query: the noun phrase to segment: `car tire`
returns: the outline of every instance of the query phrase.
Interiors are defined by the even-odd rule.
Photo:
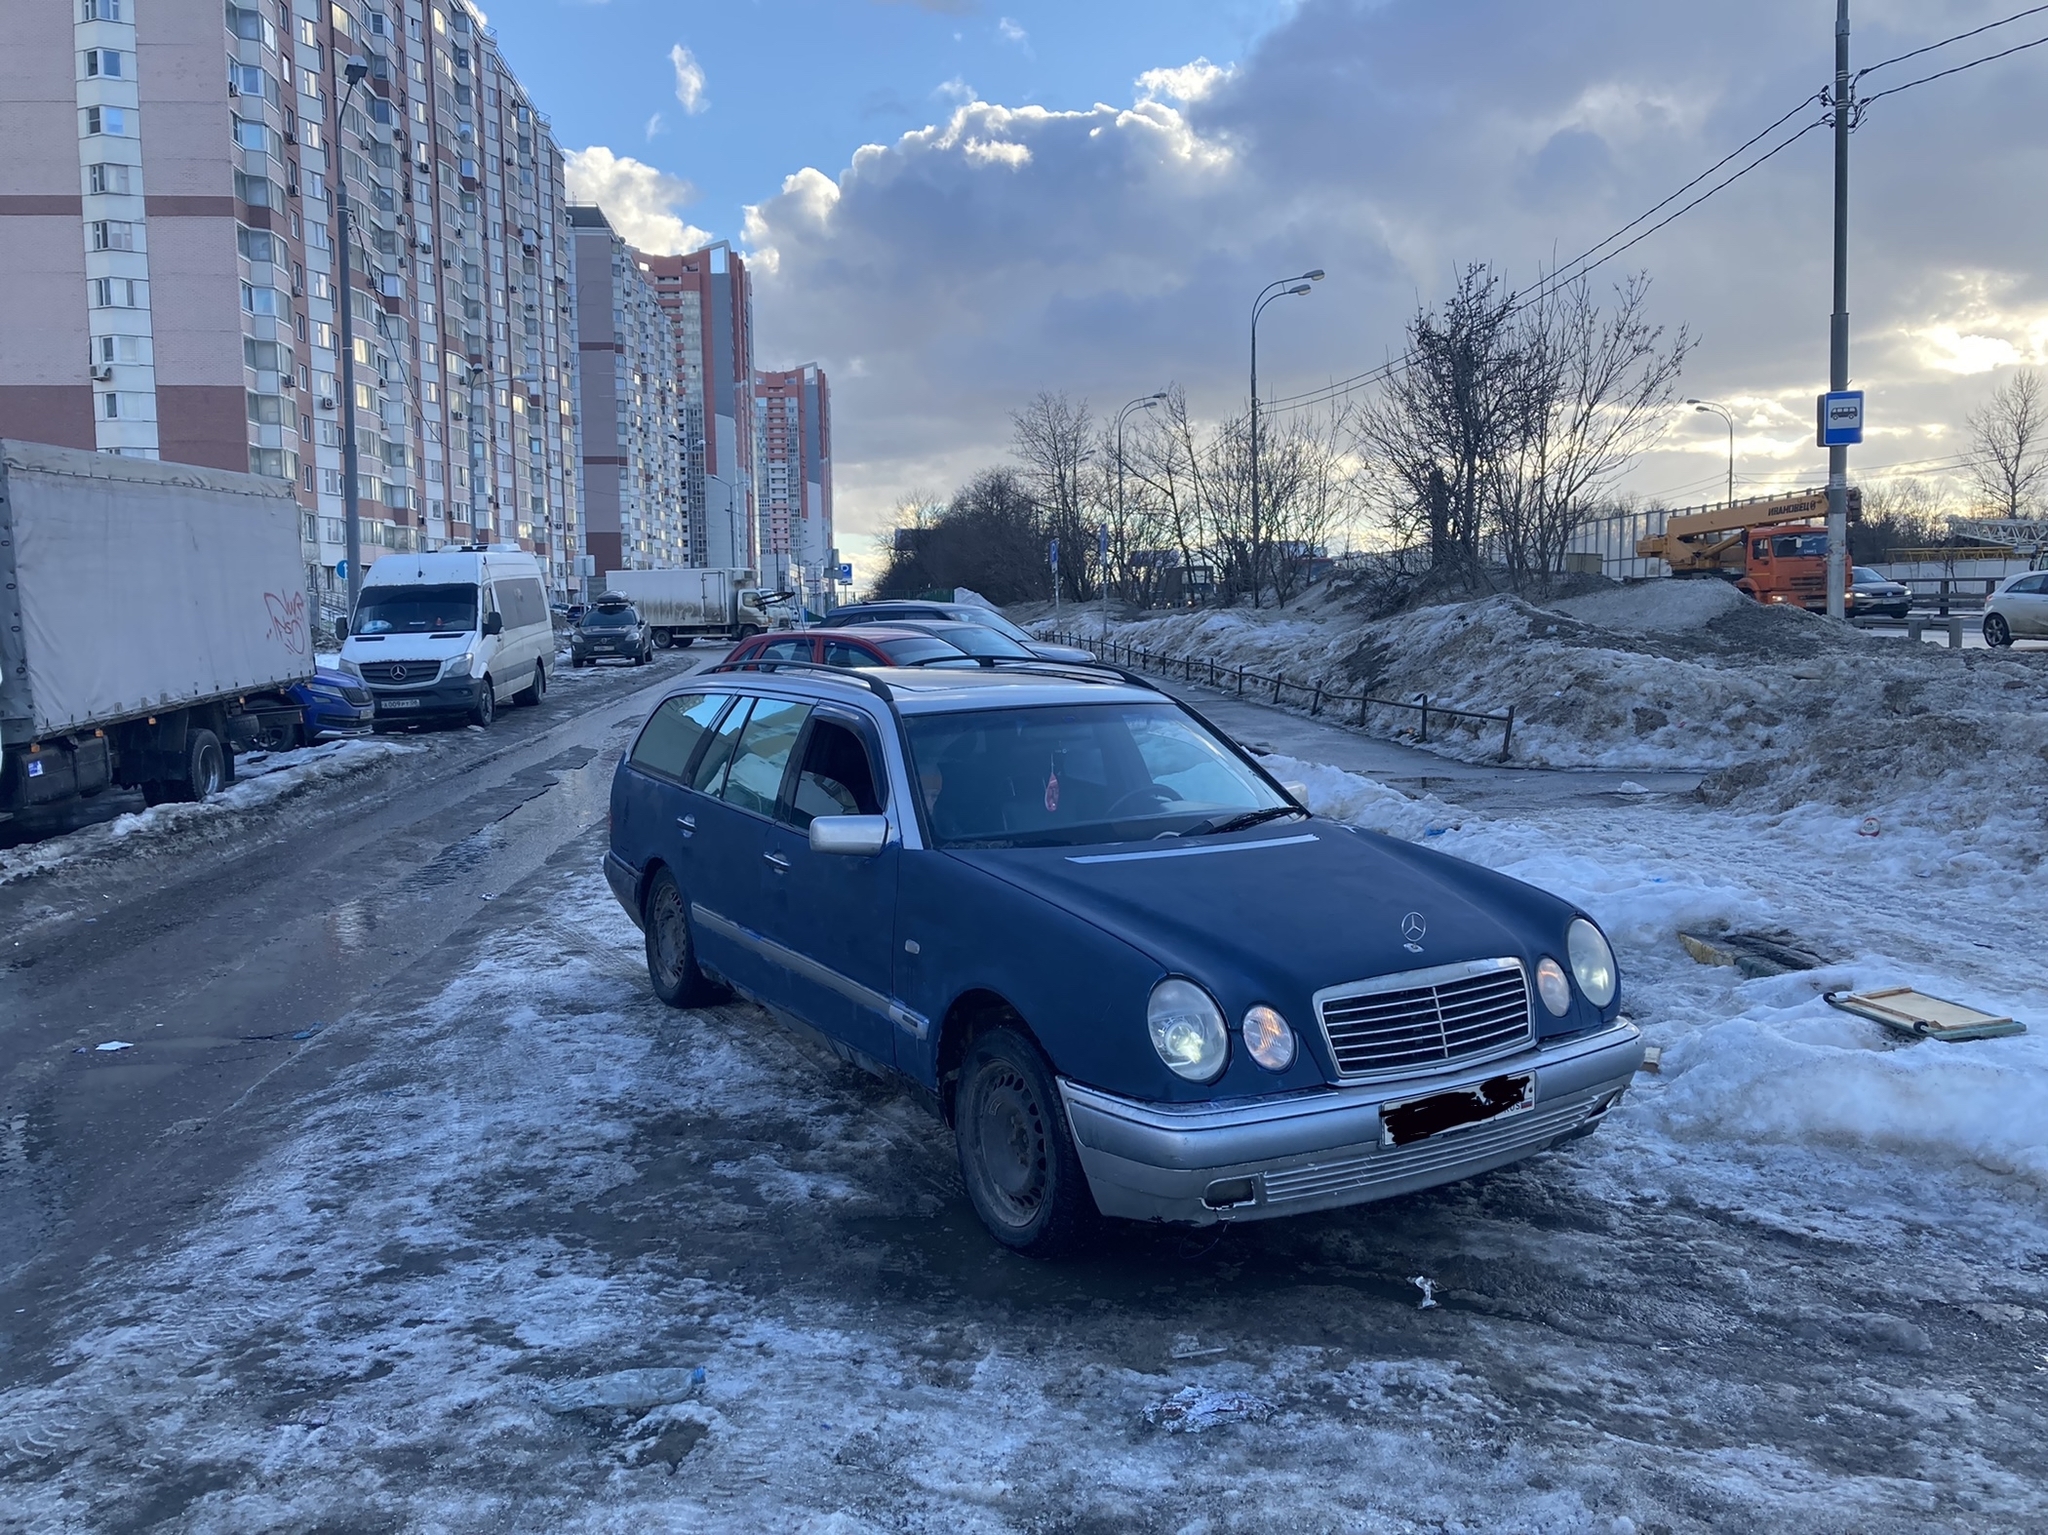
[[[174,784],[174,797],[187,802],[203,802],[219,792],[229,781],[223,750],[218,737],[211,730],[199,729],[188,732],[184,773]]]
[[[1078,1158],[1054,1077],[1038,1048],[1017,1030],[1001,1026],[976,1039],[963,1063],[954,1100],[956,1150],[969,1198],[982,1222],[1000,1244],[1025,1256],[1047,1260],[1071,1252],[1098,1227],[1100,1219]]]
[[[515,695],[513,702],[522,707],[537,707],[543,700],[546,690],[546,677],[544,665],[536,662],[533,682],[528,688]]]
[[[664,868],[657,873],[648,890],[643,912],[644,950],[650,982],[656,997],[668,1006],[681,1009],[700,1006],[720,1000],[724,992],[698,968],[687,913],[687,904],[672,874]]]
[[[488,729],[493,723],[495,718],[495,697],[493,685],[487,678],[481,682],[476,702],[469,714],[469,722]]]
[[[1985,641],[1991,648],[2002,648],[2012,644],[2012,635],[2008,622],[2001,614],[1989,613],[1983,620],[1982,630]]]

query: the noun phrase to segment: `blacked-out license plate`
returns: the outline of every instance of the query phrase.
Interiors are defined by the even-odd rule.
[[[1382,1146],[1395,1147],[1413,1144],[1440,1132],[1486,1122],[1529,1110],[1534,1106],[1534,1075],[1524,1074],[1494,1077],[1474,1086],[1382,1106]]]
[[[377,706],[379,712],[418,709],[421,701],[417,698],[394,699],[380,700]]]

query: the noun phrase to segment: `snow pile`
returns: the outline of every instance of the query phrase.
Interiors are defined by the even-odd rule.
[[[1514,709],[1513,760],[1529,766],[1621,770],[1696,769],[1715,773],[1705,792],[1717,803],[1781,811],[1812,802],[1949,832],[2000,862],[2031,869],[2048,855],[2048,653],[1948,651],[1842,627],[1797,610],[1760,608],[1719,582],[1660,581],[1575,596],[1543,609],[1510,595],[1427,608],[1366,624],[1337,602],[1279,612],[1238,608],[1161,614],[1113,626],[1112,639],[1165,656],[1190,656],[1334,691],[1492,713]],[[1431,716],[1429,748],[1465,760],[1490,760],[1500,747],[1500,725]],[[1377,733],[1413,731],[1413,713],[1378,709],[1367,723]]]
[[[1306,784],[1311,811],[1461,856],[1557,893],[1591,913],[1615,942],[1624,970],[1624,1006],[1663,1050],[1661,1076],[1641,1079],[1627,1116],[1665,1147],[1845,1145],[1941,1162],[1962,1160],[2048,1188],[2048,975],[2030,902],[1979,903],[1980,873],[1931,832],[1864,839],[1841,818],[1818,813],[1760,816],[1669,805],[1621,810],[1569,810],[1507,822],[1401,793],[1361,776],[1278,757],[1265,760],[1278,777]],[[2029,1023],[2028,1035],[1960,1044],[1909,1041],[1825,1003],[1824,992],[1910,985]],[[1818,970],[1753,980],[1693,962],[1676,943],[1679,930],[1792,924],[1839,962]],[[1697,846],[1786,849],[1785,860],[1697,857]],[[1817,888],[1800,870],[1826,866],[1828,883]]]

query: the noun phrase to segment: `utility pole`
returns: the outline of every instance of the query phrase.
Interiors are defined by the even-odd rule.
[[[353,625],[363,582],[358,474],[359,463],[354,391],[354,363],[352,301],[350,272],[352,233],[346,185],[345,114],[354,92],[368,74],[368,61],[359,57],[349,59],[344,68],[345,89],[337,101],[331,153],[327,169],[335,195],[340,281],[337,294],[340,317],[341,371],[341,414],[343,423],[344,489],[348,622]]]
[[[1850,0],[1837,0],[1836,47],[1836,77],[1833,98],[1835,157],[1833,288],[1830,391],[1838,393],[1849,389],[1848,245],[1849,147],[1854,111],[1854,85],[1850,70]],[[1840,445],[1829,448],[1828,509],[1827,614],[1832,618],[1844,619],[1847,569],[1848,447]]]

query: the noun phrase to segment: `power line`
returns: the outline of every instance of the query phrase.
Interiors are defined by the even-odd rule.
[[[2048,43],[2048,37],[2042,37],[1960,65],[1952,67],[1863,98],[1858,104],[1859,108],[1866,108],[1877,101],[1898,93],[1988,64]]]
[[[2048,12],[2048,5],[2041,5],[1915,49],[1860,70],[1857,76],[1858,80],[1877,71],[1964,40],[1975,37],[2034,15]]]

